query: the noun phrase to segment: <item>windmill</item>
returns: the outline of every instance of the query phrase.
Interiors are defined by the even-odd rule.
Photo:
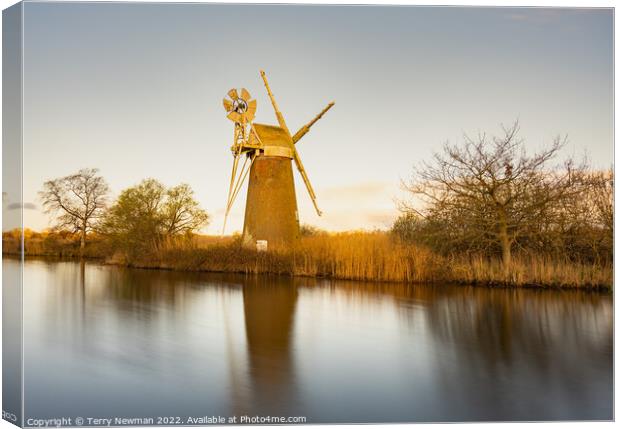
[[[234,135],[231,149],[233,156],[233,164],[225,215],[223,232],[226,226],[226,221],[234,202],[240,191],[245,180],[249,177],[243,232],[243,243],[247,246],[262,248],[268,245],[292,245],[299,237],[299,222],[292,167],[293,160],[303,180],[318,216],[322,214],[318,207],[315,194],[295,145],[310,129],[335,103],[330,103],[308,123],[292,136],[279,109],[264,73],[261,69],[260,73],[274,110],[279,126],[253,123],[256,110],[256,102],[244,87],[239,93],[235,88],[230,90],[223,102],[228,118],[234,122]]]

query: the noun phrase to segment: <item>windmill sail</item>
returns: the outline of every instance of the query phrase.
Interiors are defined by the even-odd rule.
[[[305,134],[307,134],[310,129],[330,108],[334,106],[335,102],[330,102],[326,107],[309,122],[305,125],[292,137],[293,143],[297,143]]]
[[[316,196],[310,182],[304,167],[297,151],[293,146],[293,158],[307,189],[310,196],[315,209],[318,215],[321,216],[322,212],[319,208],[317,203]]]
[[[311,198],[313,204],[318,215],[321,217],[322,213],[318,206],[315,194],[300,157],[293,144],[298,141],[309,131],[310,127],[324,115],[335,103],[332,102],[325,108],[311,121],[299,130],[293,138],[290,133],[283,116],[279,109],[274,96],[269,85],[265,72],[261,70],[260,73],[267,91],[276,115],[279,125],[291,138],[293,158]]]

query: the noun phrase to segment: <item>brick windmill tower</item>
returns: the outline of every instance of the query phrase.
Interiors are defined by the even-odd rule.
[[[231,149],[233,156],[233,164],[224,223],[225,228],[226,220],[234,202],[245,180],[249,176],[243,233],[243,242],[245,246],[263,249],[268,247],[291,246],[298,240],[300,235],[298,213],[293,175],[292,162],[293,160],[304,182],[317,213],[320,217],[321,213],[318,207],[315,194],[297,151],[295,145],[310,129],[335,103],[330,103],[314,118],[292,136],[279,109],[269,86],[265,73],[261,71],[261,75],[276,115],[279,126],[253,123],[256,110],[256,100],[251,99],[249,92],[244,88],[239,92],[232,88],[223,102],[228,118],[234,122],[234,139]]]

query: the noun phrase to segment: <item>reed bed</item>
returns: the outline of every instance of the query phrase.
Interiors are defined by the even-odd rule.
[[[200,236],[171,238],[162,241],[153,251],[132,259],[117,250],[106,247],[103,241],[94,240],[87,247],[87,255],[104,259],[109,263],[145,268],[254,274],[273,274],[367,281],[413,283],[443,282],[500,286],[611,289],[613,282],[613,267],[575,261],[556,259],[541,255],[515,255],[510,270],[506,271],[499,259],[475,255],[441,256],[422,246],[402,243],[393,239],[387,232],[370,232],[320,233],[302,238],[298,246],[292,249],[273,249],[263,252],[241,247],[240,237],[218,237]],[[27,233],[25,237],[26,255],[77,256],[77,243],[68,236],[58,236]],[[18,236],[4,234],[3,251],[7,253],[19,253]]]
[[[439,280],[445,277],[443,259],[422,247],[401,244],[393,241],[389,235],[381,232],[353,232],[351,233],[325,234],[303,238],[299,247],[293,252],[294,264],[294,274],[298,275],[330,277],[340,279],[409,282],[425,282]]]
[[[507,272],[499,259],[478,256],[455,258],[450,262],[452,279],[459,282],[475,284],[524,286],[535,287],[601,288],[611,289],[613,282],[613,267],[575,261],[553,259],[543,255],[518,255],[513,260],[510,268]]]
[[[172,269],[259,274],[265,273],[352,280],[413,283],[443,282],[500,286],[536,287],[591,288],[611,289],[613,281],[613,267],[566,260],[559,260],[541,255],[516,255],[509,271],[505,271],[500,259],[476,255],[443,257],[422,246],[400,243],[384,232],[348,232],[332,234],[319,234],[303,238],[296,248],[287,250],[277,249],[261,252],[241,247],[238,239],[206,245],[202,242],[177,240],[168,241],[159,249],[154,259],[134,265],[146,267],[158,267]]]

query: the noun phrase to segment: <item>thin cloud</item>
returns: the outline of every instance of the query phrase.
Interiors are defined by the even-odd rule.
[[[349,209],[349,210],[328,211],[323,217],[314,219],[313,221],[308,223],[326,230],[333,231],[362,230],[385,229],[389,229],[398,215],[397,209],[377,209],[357,211]]]
[[[535,24],[547,24],[564,17],[570,16],[581,15],[585,13],[596,12],[598,11],[595,9],[565,9],[559,8],[555,9],[545,8],[525,8],[521,11],[508,13],[504,15],[506,19],[518,22],[527,22]]]
[[[528,17],[526,15],[522,14],[509,14],[506,16],[509,20],[516,21],[523,21],[528,19]]]
[[[323,188],[320,193],[320,197],[326,199],[336,199],[338,200],[352,198],[373,198],[377,196],[390,196],[393,191],[394,185],[390,183],[382,182],[368,182],[363,184]]]
[[[22,208],[25,210],[38,210],[37,206],[33,203],[31,203],[27,202],[22,204],[20,203],[12,203],[7,206],[7,210],[17,210]]]

